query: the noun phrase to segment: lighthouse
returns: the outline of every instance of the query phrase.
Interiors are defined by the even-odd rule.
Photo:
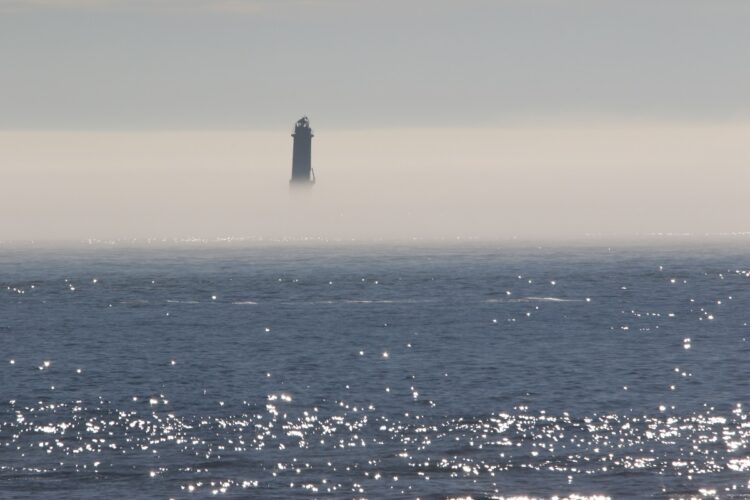
[[[290,184],[291,188],[300,187],[311,187],[315,182],[314,172],[311,165],[311,143],[313,136],[312,129],[310,128],[309,119],[305,116],[296,122],[293,136],[293,147],[292,174]]]

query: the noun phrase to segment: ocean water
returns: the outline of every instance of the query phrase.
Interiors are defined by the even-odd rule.
[[[84,250],[0,249],[0,498],[331,498],[495,498],[512,496],[747,497],[750,474],[750,252],[740,247],[512,248],[488,245],[428,247],[330,245],[311,247],[298,245],[253,247],[99,248]]]

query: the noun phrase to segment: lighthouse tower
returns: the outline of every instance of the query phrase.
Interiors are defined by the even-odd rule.
[[[293,147],[292,174],[290,182],[290,187],[310,187],[315,183],[315,179],[311,164],[311,142],[313,134],[307,117],[303,117],[296,122],[294,132],[291,136],[294,138]]]

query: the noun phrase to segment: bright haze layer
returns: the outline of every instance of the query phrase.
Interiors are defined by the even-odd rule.
[[[574,239],[595,235],[634,237],[651,234],[720,234],[748,232],[750,137],[749,3],[744,1],[639,0],[631,1],[472,0],[348,1],[326,0],[0,0],[0,174],[0,237],[1,241],[155,238],[350,238],[363,239],[499,238]],[[292,127],[300,116],[309,115],[314,132],[313,163],[318,183],[304,196],[290,196]]]

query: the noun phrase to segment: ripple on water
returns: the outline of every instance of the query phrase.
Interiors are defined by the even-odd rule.
[[[591,479],[624,476],[655,481],[667,494],[689,485],[692,491],[710,488],[715,474],[731,475],[750,471],[750,458],[742,453],[750,441],[750,421],[740,406],[727,415],[710,410],[684,415],[596,414],[578,417],[565,413],[556,416],[519,406],[512,412],[501,412],[473,418],[440,418],[438,412],[406,412],[400,419],[378,412],[374,405],[353,405],[341,400],[327,406],[296,407],[289,393],[271,393],[265,405],[246,404],[247,411],[236,414],[186,415],[159,408],[169,404],[164,396],[148,398],[149,409],[119,409],[104,402],[90,406],[80,401],[19,406],[15,401],[6,405],[1,427],[3,463],[0,467],[0,476],[9,484],[40,475],[63,475],[67,472],[96,477],[126,470],[158,483],[166,490],[221,493],[250,489],[299,490],[324,494],[349,494],[381,495],[390,492],[429,491],[482,493],[487,495],[525,491],[528,471],[535,471],[548,483],[549,493],[560,492],[594,494]],[[747,480],[736,475],[736,486],[747,493]]]

